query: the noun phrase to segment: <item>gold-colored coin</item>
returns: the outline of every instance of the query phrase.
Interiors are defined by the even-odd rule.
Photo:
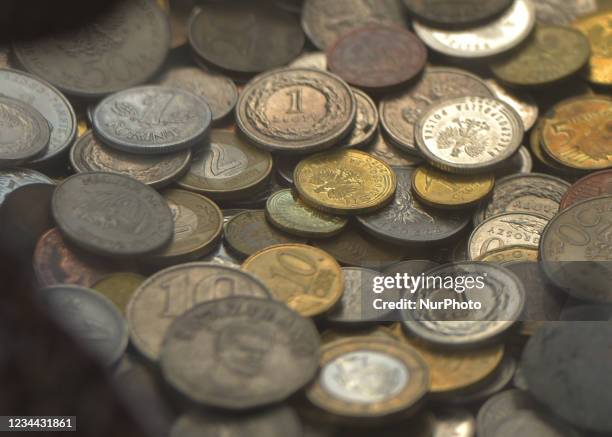
[[[379,209],[392,199],[396,188],[396,177],[391,167],[382,161],[367,153],[356,150],[342,150],[317,154],[304,159],[296,167],[294,173],[294,180],[297,190],[304,201],[314,207],[323,211],[336,214],[361,214]]]
[[[429,166],[420,166],[412,175],[412,187],[419,200],[433,207],[446,208],[450,209],[467,207],[475,204],[490,194],[495,184],[495,179],[493,175],[482,174],[476,175],[468,175],[450,174],[433,168]]]
[[[590,82],[603,85],[612,85],[612,10],[603,12],[580,18],[573,23],[573,27],[581,31],[589,40],[591,48],[591,53],[587,77]]]
[[[538,249],[533,247],[516,245],[491,251],[477,258],[476,261],[481,261],[502,264],[500,265],[516,262],[538,262]]]
[[[102,278],[91,287],[105,296],[124,314],[127,305],[133,293],[145,279],[147,278],[139,274],[128,272],[121,272],[111,274]]]
[[[269,289],[273,297],[305,317],[315,316],[325,312],[335,305],[341,297],[344,287],[343,273],[337,261],[330,255],[322,250],[302,244],[282,244],[266,248],[250,256],[242,265],[242,269],[260,279]]]
[[[543,119],[541,118],[532,129],[529,135],[530,144],[530,148],[532,152],[538,160],[541,163],[546,166],[550,170],[563,175],[572,175],[579,171],[565,166],[558,163],[550,157],[542,150],[541,135],[543,123]]]

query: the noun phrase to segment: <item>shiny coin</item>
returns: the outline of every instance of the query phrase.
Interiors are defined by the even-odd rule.
[[[257,149],[243,140],[233,131],[217,129],[213,129],[210,134],[209,145],[195,155],[188,171],[178,182],[182,188],[197,192],[215,199],[238,199],[249,196],[267,182],[271,173],[273,165],[272,157],[268,152]]]
[[[533,127],[538,118],[539,112],[539,108],[537,103],[531,95],[523,91],[511,90],[503,86],[493,79],[484,80],[488,86],[493,90],[495,97],[511,106],[519,115],[521,118],[525,131],[527,131]]]
[[[324,346],[321,351],[321,369],[317,378],[307,389],[306,394],[308,400],[318,407],[339,416],[358,417],[385,417],[413,407],[419,403],[428,391],[430,378],[427,365],[414,349],[391,340],[380,340],[373,337],[355,337],[357,338],[336,341]]]
[[[152,154],[159,153],[167,153],[188,148],[199,142],[207,135],[212,118],[210,107],[202,98],[181,89],[162,86],[143,86],[121,91],[106,98],[97,105],[93,113],[93,127],[100,140],[112,147],[132,153]]]
[[[362,147],[372,142],[373,138],[377,135],[379,119],[377,108],[375,104],[369,96],[361,90],[352,88],[355,97],[357,106],[355,124],[351,133],[341,144],[346,147]]]
[[[327,70],[327,58],[325,52],[316,51],[314,52],[306,52],[301,55],[290,63],[289,66],[293,68],[305,68],[316,69],[324,71]]]
[[[528,246],[520,246],[510,246],[488,251],[475,259],[477,261],[490,262],[502,265],[505,265],[516,262],[537,262],[539,252],[537,248]]]
[[[248,84],[240,96],[236,110],[237,123],[240,129],[247,137],[261,148],[280,152],[305,153],[329,148],[352,131],[356,115],[356,100],[349,86],[337,76],[319,70],[305,69],[280,69],[260,75]]]
[[[334,258],[322,250],[302,244],[282,244],[263,249],[249,257],[242,265],[242,269],[260,279],[268,288],[273,298],[284,303],[290,308],[305,317],[315,316],[325,312],[334,306],[343,294],[344,282],[342,270]]]
[[[364,229],[377,237],[390,242],[400,244],[428,243],[439,242],[447,239],[457,234],[469,224],[470,218],[469,211],[456,211],[450,212],[437,210],[423,205],[415,199],[412,193],[412,174],[414,170],[410,168],[394,168],[398,183],[396,192],[392,203],[375,213],[357,216],[357,221]]]
[[[537,409],[538,405],[535,400],[524,391],[512,389],[500,392],[492,397],[483,404],[478,413],[477,418],[477,423],[478,435],[484,437],[497,437],[496,430],[500,423],[517,412]]]
[[[68,178],[57,187],[52,200],[52,210],[53,216],[63,234],[78,246],[99,254],[128,256],[149,253],[160,249],[172,239],[174,227],[171,212],[163,198],[149,187],[127,176],[109,173],[92,172],[78,174]]]
[[[311,380],[318,368],[320,339],[314,323],[300,316],[281,303],[275,301],[246,297],[230,297],[200,304],[176,319],[170,326],[163,342],[161,353],[161,367],[164,378],[174,388],[196,402],[217,407],[238,410],[264,405],[284,400]]]
[[[55,185],[54,181],[43,174],[33,170],[22,168],[12,168],[8,169],[0,169],[0,206],[8,195],[17,188],[31,184],[37,184],[41,183],[46,184]]]
[[[284,189],[273,194],[268,198],[266,206],[266,217],[273,225],[286,232],[297,236],[314,238],[329,237],[337,234],[342,231],[349,221],[344,217],[335,216],[321,212],[307,205],[302,201],[294,190],[290,189]]]
[[[40,290],[40,296],[51,317],[64,327],[82,346],[90,352],[105,366],[111,366],[118,361],[126,349],[128,342],[128,328],[127,324],[119,311],[108,299],[93,290],[73,285],[59,285]]]
[[[447,30],[430,27],[418,22],[414,22],[414,30],[427,46],[436,51],[448,56],[463,58],[482,58],[500,54],[515,47],[525,40],[531,32],[535,24],[535,11],[531,0],[515,0],[514,4],[502,15],[493,21],[467,30]]]
[[[387,141],[384,136],[379,131],[372,142],[367,147],[361,148],[364,152],[368,153],[378,159],[393,167],[412,167],[420,164],[424,161],[419,157],[413,154],[406,153]]]
[[[573,23],[573,27],[581,31],[590,40],[591,54],[587,78],[593,83],[603,85],[612,85],[612,54],[610,51],[610,35],[612,35],[612,11],[608,10],[582,18]]]
[[[294,179],[297,190],[304,201],[314,207],[323,211],[336,214],[363,213],[379,209],[391,200],[396,188],[396,176],[392,169],[382,161],[364,152],[355,150],[343,150],[318,154],[304,159],[297,166],[294,172]]]
[[[452,0],[441,1],[421,0],[404,0],[404,3],[410,12],[420,21],[426,22],[436,27],[469,26],[477,24],[484,21],[489,21],[496,16],[501,14],[511,6],[513,0],[493,0],[485,3],[481,3],[475,0],[461,2],[457,2]]]
[[[92,285],[92,288],[108,298],[124,315],[126,307],[132,295],[135,291],[147,278],[139,274],[127,272],[121,272],[119,273],[114,273],[104,277]]]
[[[108,147],[97,140],[91,131],[81,136],[71,149],[70,154],[70,161],[74,170],[80,173],[85,172],[97,171],[124,174],[153,187],[158,188],[169,184],[187,171],[191,160],[191,152],[187,150],[165,155],[146,155],[129,153]]]
[[[598,6],[596,0],[539,0],[534,2],[536,13],[537,21],[544,24],[561,25],[568,25],[574,21],[578,16],[592,13],[597,11]]]
[[[563,210],[571,206],[580,201],[607,195],[612,195],[612,169],[592,173],[574,183],[567,191],[561,200],[559,209]]]
[[[495,178],[491,175],[459,175],[443,172],[431,167],[422,166],[416,169],[412,175],[412,187],[415,193],[422,202],[430,206],[446,209],[463,208],[471,206],[477,203],[482,199],[490,194],[495,184]]]
[[[298,19],[293,15],[262,3],[245,0],[238,0],[230,2],[216,2],[201,4],[193,12],[188,24],[190,45],[198,56],[208,62],[225,70],[241,73],[255,73],[283,66],[300,54],[304,45],[305,37]]]
[[[56,25],[54,32],[41,39],[14,42],[13,47],[15,55],[21,65],[30,72],[47,80],[66,93],[78,96],[95,98],[145,82],[155,74],[164,61],[169,48],[170,38],[167,16],[154,2],[133,0],[115,3],[107,8],[92,21],[84,21],[79,25],[68,28]]]
[[[495,97],[493,92],[483,81],[476,76],[461,70],[449,68],[439,68],[427,67],[417,84],[401,92],[392,93],[382,99],[379,108],[382,128],[391,141],[404,151],[415,154],[419,153],[415,143],[414,132],[416,124],[425,111],[432,105],[438,101],[467,96]]]
[[[499,423],[495,431],[497,437],[511,437],[519,435],[530,435],[542,437],[579,437],[578,433],[568,428],[566,424],[553,416],[543,414],[538,412],[525,410],[516,413]]]
[[[129,323],[132,343],[141,354],[153,361],[158,360],[162,341],[171,322],[197,304],[232,296],[251,296],[263,299],[269,298],[270,294],[265,286],[253,276],[237,269],[212,263],[195,262],[175,266],[164,269],[150,277],[136,289],[127,307],[126,314]]]
[[[351,31],[340,38],[327,52],[328,69],[342,78],[350,84],[359,87],[369,89],[376,89],[387,88],[399,85],[408,81],[417,75],[424,67],[427,60],[427,50],[421,41],[411,32],[399,27],[391,27],[378,25],[365,27]]]
[[[431,164],[443,170],[455,173],[485,172],[500,166],[502,162],[511,157],[521,145],[524,129],[518,114],[508,105],[496,99],[477,97],[463,97],[440,102],[432,106],[426,111],[416,125],[415,134],[418,149]]]

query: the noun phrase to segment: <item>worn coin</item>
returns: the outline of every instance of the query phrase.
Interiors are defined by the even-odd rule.
[[[401,91],[392,93],[382,98],[379,108],[382,129],[392,142],[404,151],[415,154],[419,153],[415,143],[414,132],[417,122],[428,108],[439,101],[466,96],[494,97],[493,92],[481,79],[474,75],[462,70],[451,68],[427,67],[418,82],[413,86]]]
[[[477,417],[477,422],[478,436],[487,437],[497,437],[496,431],[499,424],[500,423],[517,412],[533,410],[539,408],[536,402],[530,395],[523,391],[513,389],[500,392],[496,394],[486,401],[479,410]]]
[[[106,297],[120,310],[122,314],[125,314],[126,307],[131,297],[140,284],[146,280],[146,277],[136,273],[126,272],[120,272],[118,273],[113,273],[102,278],[93,284],[91,288],[97,291]]]
[[[370,97],[364,92],[358,89],[354,88],[352,90],[356,100],[356,116],[353,130],[349,135],[341,144],[345,147],[356,147],[360,148],[371,143],[378,132],[379,117],[376,105]]]
[[[408,81],[416,76],[425,66],[427,59],[427,50],[423,43],[412,33],[400,27],[377,25],[356,29],[344,35],[329,48],[327,53],[328,69],[352,85],[371,90],[377,90],[397,86]]]
[[[93,113],[93,128],[99,139],[109,146],[132,153],[150,154],[171,152],[186,149],[201,141],[208,133],[212,118],[210,107],[203,99],[185,90],[158,85],[152,85],[132,88],[110,95],[97,105]]]
[[[592,13],[597,11],[598,7],[596,0],[538,0],[534,2],[536,13],[536,17],[538,22],[546,24],[557,25],[568,25],[574,21],[578,16]]]
[[[516,152],[521,145],[524,129],[519,115],[508,105],[496,99],[479,97],[464,97],[442,101],[430,106],[417,123],[415,130],[415,137],[418,149],[431,164],[445,171],[460,173],[486,172],[497,167]]]
[[[167,15],[152,1],[129,0],[115,3],[102,13],[97,15],[93,21],[85,21],[69,28],[57,21],[50,32],[42,38],[12,42],[14,53],[19,63],[28,71],[47,80],[65,93],[85,97],[95,98],[145,82],[155,74],[165,60],[170,45],[170,36]]]
[[[246,0],[238,0],[230,2],[212,2],[200,4],[193,12],[188,23],[190,44],[197,55],[206,61],[225,70],[241,73],[256,73],[285,65],[299,55],[305,42],[305,37],[297,17],[272,6],[268,6],[263,3]]]
[[[314,238],[329,237],[337,234],[343,230],[348,223],[348,219],[344,217],[331,215],[317,210],[304,203],[293,189],[285,189],[276,192],[269,197],[266,204],[266,216],[269,222],[280,229],[288,233],[299,236],[309,238]]]
[[[579,19],[573,23],[573,27],[579,30],[589,39],[591,50],[591,54],[587,76],[588,80],[593,83],[603,85],[612,85],[612,54],[610,50],[610,38],[612,34],[612,11],[607,10]]]
[[[301,198],[307,203],[316,208],[326,212],[337,214],[363,213],[379,209],[392,200],[397,184],[395,173],[386,163],[362,151],[349,149],[345,150],[328,152],[317,154],[304,159],[296,167],[294,173],[294,181]]]
[[[512,0],[494,0],[483,3],[473,0],[459,2],[452,0],[439,1],[437,0],[404,0],[403,2],[410,12],[413,15],[420,21],[428,23],[435,27],[472,26],[484,21],[489,21],[502,13],[510,7]]]
[[[577,169],[573,169],[559,163],[553,159],[546,153],[544,151],[542,147],[542,130],[544,118],[540,118],[536,123],[536,124],[529,134],[530,150],[540,163],[544,165],[547,169],[557,174],[567,177],[573,178],[582,171]]]
[[[412,167],[421,164],[424,160],[414,154],[406,153],[387,141],[384,135],[379,132],[377,132],[375,137],[371,143],[362,149],[364,151],[393,167]]]
[[[212,263],[200,262],[193,262],[167,268],[156,273],[139,286],[132,296],[127,307],[126,316],[130,325],[131,340],[137,350],[148,359],[155,361],[159,358],[161,343],[171,322],[197,304],[232,296],[251,296],[263,299],[270,298],[269,290],[254,276],[235,268]]]
[[[351,89],[344,81],[333,74],[318,70],[298,68],[276,70],[262,74],[250,82],[241,94],[236,109],[236,117],[239,128],[247,137],[261,148],[280,152],[305,153],[329,148],[352,131],[356,115],[356,100]]]
[[[305,52],[291,62],[289,66],[293,68],[305,68],[316,69],[324,71],[327,70],[327,58],[325,53],[320,51],[313,52]]]
[[[162,187],[172,182],[186,172],[191,162],[191,152],[186,150],[164,155],[148,155],[128,153],[109,147],[98,141],[91,131],[89,131],[80,136],[70,151],[70,161],[74,170],[80,173],[85,172],[98,171],[125,174],[147,185],[157,188]]]
[[[612,195],[612,169],[592,173],[575,182],[567,191],[560,202],[559,210],[563,210],[571,206],[580,201],[607,195]]]
[[[194,156],[188,171],[178,182],[182,188],[200,193],[215,199],[231,200],[248,197],[268,181],[273,167],[273,161],[269,152],[258,149],[243,140],[232,130],[213,129],[210,134],[209,146],[205,147]]]
[[[290,308],[305,317],[312,317],[326,312],[336,304],[342,295],[344,287],[343,273],[337,261],[330,255],[320,249],[302,244],[280,244],[263,249],[250,256],[242,265],[242,269],[260,279],[268,288],[273,298],[284,303]]]
[[[538,260],[539,251],[536,247],[516,245],[514,246],[505,246],[494,250],[488,251],[482,255],[475,258],[478,261],[490,262],[502,265],[507,265],[516,262],[537,262]]]
[[[553,416],[533,411],[524,410],[516,413],[502,421],[498,425],[495,432],[497,437],[510,437],[520,435],[529,435],[543,437],[579,437],[578,433],[568,428],[566,424]]]
[[[242,296],[222,299],[199,304],[176,319],[169,327],[161,349],[161,367],[164,378],[170,385],[196,402],[217,407],[240,410],[282,401],[302,387],[313,378],[318,368],[320,339],[314,323],[300,316],[282,303],[274,301]]]
[[[431,243],[443,241],[457,234],[469,224],[470,218],[469,211],[461,210],[451,212],[439,210],[422,205],[412,194],[412,168],[393,168],[397,178],[397,190],[392,203],[379,211],[369,214],[357,216],[357,221],[364,229],[377,237],[390,242],[400,244]]]
[[[150,253],[163,248],[172,238],[174,228],[171,211],[162,197],[151,188],[127,176],[111,173],[92,172],[77,174],[66,179],[57,187],[52,200],[52,210],[53,216],[63,234],[78,246],[96,253],[110,255],[134,255]]]
[[[533,127],[538,118],[539,112],[539,108],[537,103],[531,95],[524,91],[509,89],[503,86],[493,79],[488,79],[484,81],[490,89],[491,88],[498,99],[510,105],[518,113],[522,120],[525,131],[527,131]]]

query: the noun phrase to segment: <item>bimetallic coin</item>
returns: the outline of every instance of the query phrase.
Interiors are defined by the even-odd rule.
[[[150,154],[171,152],[186,149],[201,141],[208,133],[212,118],[210,107],[203,99],[185,90],[158,85],[153,85],[127,89],[108,96],[97,105],[93,113],[93,128],[99,139],[109,146],[132,153]]]
[[[306,158],[297,165],[294,172],[294,181],[301,198],[310,205],[323,211],[335,214],[354,214],[374,211],[382,207],[391,200],[396,188],[396,177],[394,172],[387,164],[367,153],[356,150],[343,150],[323,153]]]
[[[517,412],[539,409],[537,402],[528,394],[521,390],[511,389],[496,394],[484,403],[480,409],[477,416],[477,422],[478,436],[487,437],[497,437],[496,431],[499,423],[510,417]]]
[[[571,206],[580,201],[607,195],[612,195],[612,169],[592,173],[575,182],[567,191],[560,202],[559,210],[563,210]]]
[[[511,90],[503,86],[493,79],[487,79],[485,82],[489,88],[493,90],[495,97],[511,106],[519,115],[521,118],[525,131],[527,131],[531,129],[537,121],[539,113],[539,108],[537,103],[531,95],[523,91]]]
[[[610,50],[610,37],[612,34],[612,10],[608,10],[576,20],[573,24],[573,27],[579,30],[589,39],[591,50],[591,56],[589,62],[589,67],[587,77],[590,82],[601,85],[612,85],[612,54]]]
[[[306,52],[301,55],[290,63],[288,67],[297,68],[303,68],[316,69],[324,71],[327,70],[327,58],[324,52],[317,51],[315,52]]]
[[[201,303],[233,296],[250,296],[262,299],[270,298],[269,290],[254,276],[235,268],[212,263],[192,262],[167,268],[156,273],[139,286],[132,296],[127,307],[126,314],[130,327],[131,340],[138,352],[152,361],[158,360],[163,339],[170,324],[189,309]]]
[[[81,345],[95,356],[102,365],[110,366],[118,362],[125,351],[128,343],[128,328],[127,324],[119,311],[107,298],[96,292],[87,288],[71,285],[58,285],[40,290],[39,296],[52,318],[66,329]]]
[[[163,155],[148,155],[128,153],[109,147],[98,141],[90,130],[79,138],[70,151],[70,161],[74,170],[80,173],[96,171],[124,174],[155,188],[162,187],[172,182],[186,172],[191,161],[191,152],[187,150]]]
[[[163,376],[169,384],[195,402],[212,406],[235,410],[242,410],[284,400],[311,380],[318,369],[320,340],[319,335],[313,322],[298,315],[280,302],[248,297],[231,297],[199,304],[175,320],[168,329],[161,350],[161,368]]]
[[[574,21],[578,16],[592,13],[597,11],[598,7],[597,0],[538,0],[534,2],[537,21],[544,24],[559,25],[568,25]]]
[[[410,12],[413,15],[419,20],[430,24],[435,27],[472,26],[484,21],[489,21],[502,13],[510,7],[512,0],[494,0],[483,3],[474,0],[458,2],[453,0],[438,1],[434,0],[404,0],[403,2]]]
[[[337,76],[319,70],[303,69],[281,69],[262,74],[250,82],[241,94],[236,109],[236,118],[238,126],[245,135],[259,147],[268,150],[293,153],[306,153],[331,147],[352,131],[356,115],[356,101],[350,87]]]
[[[385,417],[416,406],[424,397],[430,387],[430,375],[426,364],[418,353],[412,348],[395,341],[379,339],[372,337],[356,337],[352,339],[339,340],[326,345],[321,350],[321,369],[317,378],[306,390],[307,399],[321,409],[339,416],[364,418]]]
[[[146,280],[146,277],[136,273],[126,272],[122,272],[118,273],[114,273],[104,277],[93,284],[92,288],[108,298],[119,310],[123,315],[125,313],[127,305],[131,297],[140,284]]]
[[[281,244],[262,249],[249,257],[242,265],[242,269],[261,280],[268,288],[273,298],[284,303],[290,308],[305,317],[312,317],[326,312],[336,304],[342,295],[344,287],[343,272],[335,259],[324,251],[313,247],[301,244]]]
[[[54,181],[43,174],[33,170],[22,168],[12,168],[10,169],[0,169],[0,206],[2,204],[7,195],[8,195],[17,188],[31,184],[39,184],[39,183],[55,185]]]
[[[345,147],[362,147],[372,142],[373,138],[377,135],[378,131],[379,118],[376,105],[368,95],[359,89],[352,88],[356,101],[356,113],[355,124],[351,133],[341,144]]]
[[[524,129],[519,115],[508,105],[496,99],[477,97],[464,97],[443,101],[429,107],[417,124],[415,130],[415,137],[418,149],[431,164],[445,171],[456,173],[486,172],[497,167],[516,152],[521,145]]]
[[[66,179],[57,187],[52,200],[52,212],[55,220],[63,234],[78,246],[99,254],[119,256],[140,255],[153,252],[163,248],[172,238],[174,227],[171,212],[163,198],[151,188],[127,176],[111,173],[92,172],[77,174]]]
[[[294,190],[290,189],[285,189],[272,194],[268,199],[266,205],[266,216],[269,222],[280,229],[288,233],[299,236],[309,238],[316,238],[329,237],[337,234],[343,230],[348,223],[348,219],[344,217],[330,215],[317,210],[307,205],[302,201]]]
[[[513,246],[504,247],[487,252],[482,255],[475,258],[476,261],[490,262],[502,265],[518,262],[537,262],[539,252],[537,248],[534,247],[517,245]]]

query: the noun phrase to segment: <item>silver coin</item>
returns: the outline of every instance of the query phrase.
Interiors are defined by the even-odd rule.
[[[525,290],[519,278],[513,273],[503,267],[488,263],[476,262],[460,262],[443,265],[428,272],[427,278],[455,278],[451,287],[446,287],[439,281],[430,280],[406,298],[416,304],[415,310],[402,310],[403,323],[410,332],[427,342],[446,347],[473,347],[492,340],[510,328],[521,314],[525,301]],[[446,304],[447,302],[458,307],[427,308],[426,304]],[[471,278],[473,283],[480,282],[482,286],[465,287],[466,278]],[[459,292],[457,277],[464,277],[463,291]],[[481,303],[481,309],[476,309],[476,302]],[[466,307],[473,303],[472,309]]]
[[[597,0],[537,0],[534,2],[537,21],[544,24],[559,25],[568,25],[581,15],[584,15],[596,12],[598,8]]]
[[[476,425],[474,416],[468,410],[458,407],[440,407],[432,410],[435,420],[435,425],[432,437],[475,437]]]
[[[167,153],[188,148],[204,139],[208,133],[212,118],[210,107],[202,98],[182,89],[163,86],[142,86],[118,92],[107,97],[96,106],[93,115],[93,127],[100,140],[112,147],[132,153]]]
[[[377,107],[371,98],[364,92],[356,88],[352,88],[353,93],[356,101],[356,112],[355,123],[352,132],[341,143],[341,147],[362,147],[370,143],[374,138],[378,132],[379,117]]]
[[[317,51],[315,52],[306,52],[301,55],[289,64],[289,67],[296,68],[312,68],[324,71],[328,70],[327,69],[327,58],[324,52]]]
[[[465,30],[457,31],[433,28],[415,21],[413,25],[416,33],[424,42],[427,46],[436,51],[449,56],[461,58],[482,58],[500,54],[514,48],[527,38],[535,24],[535,8],[530,0],[515,0],[514,4],[500,17],[484,25]]]
[[[485,402],[479,410],[477,417],[478,437],[497,437],[496,431],[498,424],[520,411],[528,411],[538,408],[538,405],[532,397],[524,391],[512,389],[501,392],[495,395]]]
[[[431,164],[445,171],[456,173],[472,173],[476,171],[483,172],[493,170],[517,152],[523,139],[524,129],[519,116],[510,106],[496,99],[479,97],[464,97],[443,101],[431,106],[423,115],[416,125],[415,134],[418,149]]]
[[[564,423],[550,415],[546,415],[542,412],[526,410],[517,412],[499,423],[495,431],[495,437],[502,437],[531,436],[544,437],[580,437],[580,434],[570,428]]]
[[[55,185],[54,181],[43,174],[33,170],[22,168],[11,168],[9,169],[0,169],[0,206],[1,206],[6,196],[16,189],[22,186],[41,183]]]
[[[510,158],[504,162],[502,166],[495,170],[495,176],[497,181],[504,177],[522,173],[531,173],[533,168],[533,160],[530,152],[525,146],[521,146],[517,152]]]
[[[485,82],[493,91],[498,99],[510,105],[518,113],[522,120],[525,131],[527,131],[533,127],[538,118],[539,112],[538,104],[532,96],[526,92],[507,89],[496,81],[492,79],[487,79]]]

